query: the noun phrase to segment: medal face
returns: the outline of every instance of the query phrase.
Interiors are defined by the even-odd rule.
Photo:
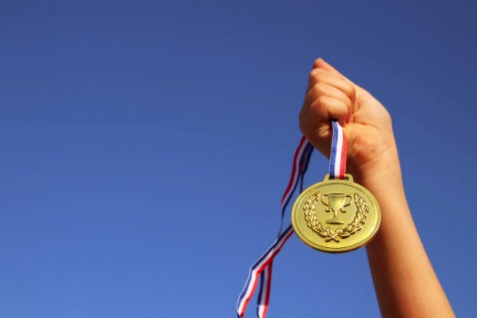
[[[303,242],[313,248],[321,251],[335,253],[351,251],[364,245],[373,238],[379,228],[381,217],[379,205],[373,195],[361,185],[354,183],[351,175],[346,175],[347,180],[335,179],[329,179],[327,174],[324,181],[311,186],[302,192],[295,202],[292,209],[292,222],[295,232]]]

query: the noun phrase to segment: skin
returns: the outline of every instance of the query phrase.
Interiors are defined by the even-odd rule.
[[[314,63],[300,116],[300,127],[303,133],[320,152],[329,157],[332,131],[330,122],[337,119],[343,127],[348,141],[348,156],[347,167],[356,182],[364,186],[374,194],[381,208],[382,214],[382,225],[375,237],[367,246],[367,253],[382,317],[456,317],[429,260],[416,229],[405,197],[397,148],[392,128],[391,117],[383,105],[368,92],[351,81],[322,59],[317,59]]]

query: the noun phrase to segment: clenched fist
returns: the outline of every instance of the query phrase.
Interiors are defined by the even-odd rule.
[[[392,128],[391,119],[387,111],[380,102],[364,89],[355,84],[322,59],[317,59],[309,77],[309,82],[303,106],[300,115],[300,127],[303,133],[317,149],[325,155],[329,156],[332,132],[331,121],[336,120],[343,126],[345,134],[348,140],[348,167],[350,171],[358,176],[378,173],[380,169],[387,166],[389,160],[398,160]]]

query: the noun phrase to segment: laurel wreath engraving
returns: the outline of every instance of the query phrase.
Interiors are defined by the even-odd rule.
[[[343,228],[338,228],[334,231],[328,227],[325,228],[317,219],[315,209],[321,197],[321,193],[317,192],[307,200],[303,208],[305,213],[305,217],[308,227],[320,236],[324,238],[326,242],[332,241],[338,242],[342,239],[346,239],[357,232],[361,230],[366,221],[370,209],[364,199],[357,194],[354,194],[354,198],[357,208],[356,214],[352,222],[348,224]]]

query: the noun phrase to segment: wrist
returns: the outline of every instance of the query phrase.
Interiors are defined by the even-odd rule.
[[[359,165],[355,165],[351,159],[347,170],[353,175],[354,181],[360,184],[372,192],[375,197],[380,201],[395,198],[399,200],[405,199],[401,170],[397,148],[394,142],[393,142],[391,147],[380,153],[375,159]]]

